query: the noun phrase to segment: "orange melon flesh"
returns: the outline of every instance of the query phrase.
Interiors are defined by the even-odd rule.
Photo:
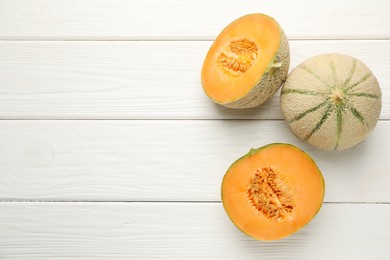
[[[271,17],[261,14],[249,14],[238,19],[226,27],[217,38],[211,47],[205,59],[202,70],[202,84],[206,93],[211,99],[217,103],[223,104],[237,100],[248,94],[248,92],[258,84],[261,77],[267,70],[275,57],[280,47],[282,34],[283,34],[277,22]],[[221,69],[221,53],[246,63],[246,67],[242,69],[243,73],[239,75],[232,75],[229,70]],[[234,54],[230,48],[231,44],[237,43],[241,40],[251,42],[254,46],[255,50],[249,51],[249,53],[239,54]],[[232,71],[236,69],[232,67]]]
[[[221,190],[223,205],[228,215],[234,224],[244,233],[254,238],[261,240],[273,240],[285,237],[295,232],[310,221],[316,214],[319,210],[322,204],[324,196],[324,181],[321,172],[310,156],[294,146],[287,144],[273,144],[254,150],[253,149],[246,155],[235,162],[228,170],[223,179]],[[272,193],[273,198],[277,198],[276,204],[288,201],[290,213],[284,210],[280,206],[280,211],[285,216],[281,217],[270,217],[267,211],[267,207],[276,208],[275,204],[271,205],[269,201],[261,207],[265,212],[261,211],[257,206],[262,204],[254,205],[248,190],[257,170],[266,168],[274,170],[277,176],[274,180],[277,185],[267,189],[267,185],[272,186],[272,179],[265,179],[265,188],[264,192],[271,193],[279,192],[279,197]],[[265,195],[269,197],[270,193]]]

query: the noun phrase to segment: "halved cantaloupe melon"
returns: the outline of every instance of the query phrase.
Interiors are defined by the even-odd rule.
[[[201,79],[204,91],[214,102],[227,107],[234,108],[248,108],[257,106],[264,102],[273,95],[285,80],[287,76],[289,65],[289,48],[287,39],[285,34],[277,22],[272,18],[263,14],[250,14],[237,19],[226,27],[215,40],[207,54],[202,68]]]
[[[223,205],[232,222],[244,233],[256,239],[263,240],[273,240],[285,237],[293,233],[309,222],[319,210],[322,204],[324,196],[324,182],[321,172],[311,157],[301,150],[291,144],[271,144],[257,149],[253,149],[247,154],[232,164],[223,178],[221,192]]]
[[[376,78],[368,67],[360,61],[350,56],[339,54],[326,54],[313,57],[301,63],[289,75],[282,89],[281,96],[281,108],[284,116],[294,134],[317,148],[329,150],[342,150],[350,148],[363,141],[374,128],[379,118],[381,107],[381,90]]]

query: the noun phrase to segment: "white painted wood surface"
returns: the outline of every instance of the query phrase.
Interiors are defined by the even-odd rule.
[[[0,124],[0,154],[0,198],[4,200],[40,200],[91,201],[220,201],[220,185],[222,178],[230,164],[250,150],[274,142],[292,143],[303,149],[313,156],[322,171],[326,181],[326,189],[325,202],[390,202],[388,186],[390,182],[388,156],[390,121],[381,121],[370,137],[363,143],[354,149],[343,152],[322,152],[310,147],[297,139],[290,131],[284,121],[204,120],[161,120],[130,120],[126,121],[110,120],[45,121],[39,120],[8,121],[2,120]]]
[[[203,60],[212,41],[154,41],[88,42],[50,41],[46,42],[36,41],[2,41],[0,45],[0,118],[39,119],[192,119],[255,119],[281,119],[278,94],[262,107],[248,110],[231,110],[213,104],[204,93],[200,84],[200,72]],[[311,40],[309,41],[290,41],[291,55],[291,68],[314,55],[336,52],[351,55],[361,60],[369,66],[383,87],[383,106],[381,119],[390,119],[390,90],[386,86],[390,85],[389,63],[390,51],[390,40],[334,41]]]
[[[386,0],[313,2],[308,0],[243,1],[227,0],[206,1],[154,0],[131,1],[121,0],[0,0],[0,259],[250,259],[390,259],[390,188],[390,163],[388,154],[390,125],[390,2]],[[259,108],[248,110],[231,110],[215,105],[204,95],[200,83],[200,69],[207,50],[220,30],[237,17],[252,12],[262,12],[277,18],[290,40],[291,69],[310,56],[337,51],[357,57],[370,67],[381,83],[383,94],[383,108],[378,126],[364,143],[347,152],[321,152],[299,141],[289,130],[280,113],[278,95]],[[326,181],[325,204],[316,218],[306,227],[289,238],[270,243],[254,241],[242,234],[231,224],[222,208],[219,195],[221,178],[229,165],[252,147],[258,147],[271,142],[287,142],[297,145],[312,155],[322,170]]]
[[[0,39],[91,39],[95,40],[108,39],[171,39],[206,39],[211,40],[231,21],[245,14],[257,12],[268,14],[276,18],[286,31],[288,37],[294,39],[355,39],[390,38],[390,27],[389,4],[387,0],[374,0],[369,2],[350,0],[340,1],[336,0],[320,1],[298,0],[281,0],[267,1],[249,0],[245,1],[227,0],[200,1],[196,0],[138,0],[134,1],[120,0],[65,0],[1,0],[0,5]]]
[[[387,259],[390,252],[389,242],[390,238],[390,205],[362,204],[325,204],[314,220],[294,235],[278,241],[265,243],[254,240],[239,232],[227,218],[221,203],[46,203],[1,203],[0,220],[0,252],[4,258],[39,259],[62,257],[80,259],[114,259],[118,258],[129,259]]]

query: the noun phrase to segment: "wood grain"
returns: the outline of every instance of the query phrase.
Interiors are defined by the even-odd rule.
[[[254,240],[244,235],[230,222],[220,203],[6,203],[2,202],[0,206],[0,251],[2,259],[14,258],[29,259],[59,258],[74,259],[111,259],[115,258],[136,259],[298,259],[388,259],[390,255],[388,244],[390,237],[390,205],[362,204],[325,204],[312,222],[291,237],[269,243]]]
[[[0,119],[245,119],[281,119],[278,94],[262,107],[246,110],[236,110],[226,109],[211,102],[203,92],[200,81],[200,72],[204,57],[212,42],[206,41],[179,42],[163,41],[141,42],[40,42],[0,41]],[[313,55],[335,52],[351,55],[361,60],[369,66],[377,77],[383,89],[383,106],[381,119],[390,119],[390,76],[388,72],[390,51],[390,41],[384,40],[340,41],[291,41],[291,69]]]
[[[37,120],[1,120],[0,125],[0,200],[111,201],[220,201],[220,184],[223,176],[230,164],[253,148],[276,142],[292,143],[309,153],[317,162],[325,177],[326,187],[325,202],[390,202],[388,148],[390,144],[390,121],[381,121],[365,142],[349,151],[341,152],[321,152],[299,141],[291,132],[284,121],[228,120],[213,121],[197,120],[164,120],[160,121],[152,120],[107,120],[57,120],[53,121]]]
[[[258,12],[270,15],[277,19],[291,39],[344,39],[357,38],[361,39],[390,38],[390,18],[387,0],[377,0],[368,2],[348,0],[344,1],[332,0],[317,2],[305,0],[285,0],[263,1],[249,0],[244,2],[231,0],[194,1],[168,0],[164,1],[154,0],[130,1],[122,0],[86,0],[82,1],[74,0],[3,0],[0,4],[0,39],[131,39],[209,39],[214,39],[219,32],[229,23],[241,16],[249,13]]]
[[[133,1],[119,0],[0,0],[0,259],[292,259],[390,259],[390,191],[387,186],[390,182],[388,148],[390,144],[390,61],[390,9],[388,0],[360,1],[344,1],[330,0],[325,2],[302,0],[247,1],[223,0],[208,1],[152,0]],[[229,110],[213,104],[203,93],[200,82],[200,71],[205,54],[219,32],[237,17],[254,12],[266,13],[277,19],[290,39],[291,68],[313,55],[336,52],[352,55],[367,64],[380,81],[383,93],[383,108],[378,126],[365,142],[350,151],[340,152],[321,152],[299,141],[281,119],[278,94],[260,108],[246,110]],[[326,183],[325,204],[314,220],[295,235],[272,243],[257,242],[240,233],[228,219],[220,202],[220,181],[230,164],[253,147],[258,147],[273,142],[285,142],[294,144],[306,151],[315,159],[323,173]]]

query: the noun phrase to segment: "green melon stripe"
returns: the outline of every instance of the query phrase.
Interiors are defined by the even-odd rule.
[[[343,122],[342,113],[342,108],[344,107],[343,105],[339,105],[337,108],[337,139],[336,144],[334,150],[336,150],[338,148],[341,135],[342,131],[342,120]]]
[[[309,95],[320,96],[324,95],[327,93],[323,93],[314,91],[307,90],[293,89],[283,89],[282,94],[292,94],[290,93],[297,94]]]
[[[344,83],[343,85],[345,89],[346,87],[349,83],[352,78],[353,74],[354,75],[356,68],[356,61],[357,60],[353,59],[353,62],[351,70],[348,77]]]
[[[372,76],[372,73],[370,72],[367,74],[361,79],[355,83],[345,89],[345,91],[347,94],[349,90],[350,91],[356,86],[364,82]]]
[[[364,97],[378,99],[382,98],[381,97],[377,95],[370,94],[364,93],[351,93],[347,95],[350,96]]]
[[[316,131],[318,131],[327,119],[332,111],[333,110],[331,105],[329,103],[327,109],[324,114],[320,120],[316,125],[314,128],[314,129],[303,139],[307,141]]]
[[[349,105],[348,108],[352,113],[363,125],[367,126],[367,123],[366,123],[364,118],[360,112],[355,108],[353,106]]]
[[[329,88],[329,84],[325,81],[319,76],[311,70],[305,66],[300,66],[300,68],[301,68],[305,71],[307,72],[320,81],[327,87]]]
[[[292,123],[301,119],[307,115],[317,110],[322,107],[329,102],[325,101],[322,103],[321,103],[315,107],[314,107],[303,112],[297,116],[292,119],[293,120],[291,120],[287,122]]]
[[[332,60],[329,63],[333,76],[333,84],[332,89],[335,89],[336,87],[336,85],[337,79],[335,66]]]

